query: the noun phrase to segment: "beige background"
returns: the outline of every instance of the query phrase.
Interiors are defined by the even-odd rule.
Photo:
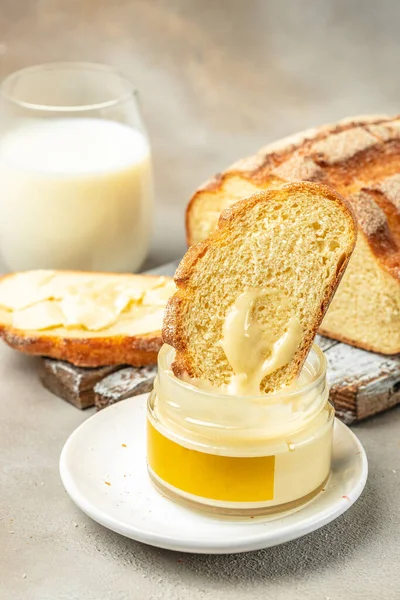
[[[185,248],[183,220],[184,208],[193,190],[205,179],[238,158],[252,152],[270,140],[312,125],[363,112],[400,112],[399,41],[400,2],[393,0],[374,1],[318,0],[137,0],[0,0],[0,77],[22,67],[41,62],[59,60],[82,60],[108,63],[125,71],[141,92],[143,107],[155,154],[157,194],[157,211],[153,244],[147,267],[181,255]]]

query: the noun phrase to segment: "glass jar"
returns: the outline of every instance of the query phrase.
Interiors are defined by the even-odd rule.
[[[6,78],[0,87],[0,271],[36,269],[61,269],[105,271],[134,271],[139,269],[148,252],[153,216],[153,185],[150,147],[133,86],[125,77],[107,66],[85,63],[52,63],[20,70]]]
[[[238,397],[200,389],[175,377],[170,369],[175,350],[165,344],[159,353],[157,378],[148,400],[147,425],[147,458],[150,477],[161,493],[177,501],[221,514],[238,515],[248,514],[253,515],[288,510],[308,501],[322,489],[329,476],[331,461],[334,411],[328,400],[328,388],[326,378],[326,360],[321,350],[314,345],[308,357],[296,386],[278,393],[254,397]]]

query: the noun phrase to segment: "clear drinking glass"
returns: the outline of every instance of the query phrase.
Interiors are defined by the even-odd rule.
[[[150,146],[138,105],[136,91],[127,79],[109,67],[84,63],[53,63],[21,70],[5,78],[0,89],[0,268],[4,271],[44,268],[107,271],[135,271],[140,267],[148,251],[153,213],[153,188]]]

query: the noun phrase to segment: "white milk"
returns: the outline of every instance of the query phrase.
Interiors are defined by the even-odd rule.
[[[73,269],[113,271],[127,271],[137,269],[145,257],[148,246],[152,218],[153,194],[149,144],[143,134],[125,125],[112,121],[90,118],[62,118],[21,122],[19,127],[5,133],[0,139],[0,261],[7,270],[39,268]]]

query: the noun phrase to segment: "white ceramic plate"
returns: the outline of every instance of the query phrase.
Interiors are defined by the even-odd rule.
[[[325,525],[343,513],[357,500],[365,485],[368,470],[365,452],[355,435],[341,422],[335,421],[332,473],[324,491],[306,505],[284,514],[253,518],[228,519],[190,510],[162,496],[153,487],[147,474],[145,450],[145,414],[146,394],[116,404],[94,415],[72,433],[61,452],[60,473],[66,491],[82,511],[102,525],[125,536],[154,546],[181,551],[199,553],[230,553],[254,550],[272,546],[300,537]]]

